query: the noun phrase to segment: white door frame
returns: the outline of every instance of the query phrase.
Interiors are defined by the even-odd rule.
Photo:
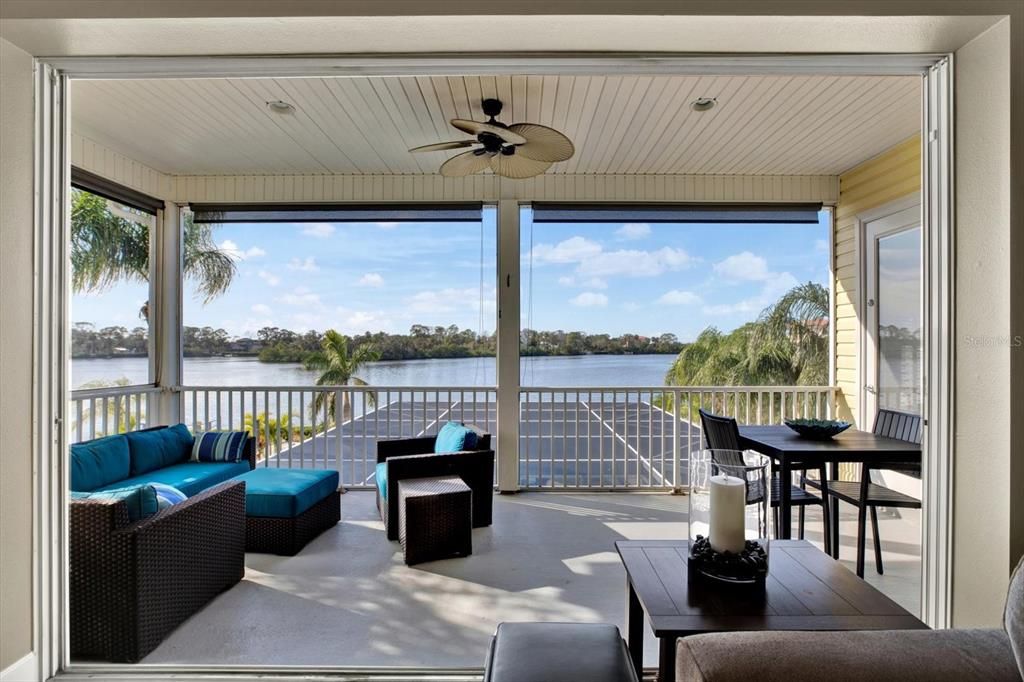
[[[952,312],[952,143],[950,123],[952,110],[951,55],[915,54],[781,55],[595,54],[507,55],[326,56],[322,57],[92,57],[37,60],[36,125],[36,218],[37,272],[35,305],[37,352],[34,362],[34,430],[36,442],[35,628],[42,679],[59,673],[70,678],[130,673],[133,678],[168,676],[176,671],[166,668],[154,672],[114,665],[70,665],[66,636],[67,536],[63,491],[67,488],[66,456],[68,441],[63,417],[68,395],[67,337],[63,326],[67,318],[67,244],[69,225],[65,192],[70,183],[68,102],[64,96],[70,78],[137,78],[319,75],[580,74],[594,73],[767,75],[772,74],[923,75],[925,79],[924,209],[925,257],[925,363],[930,377],[925,392],[925,414],[942,424],[945,432],[937,438],[926,434],[925,461],[926,492],[934,502],[921,522],[930,543],[923,558],[925,576],[923,618],[935,627],[949,624],[952,506]],[[345,670],[358,679],[398,675],[399,670]],[[214,672],[193,668],[186,673],[190,679],[213,678]],[[263,670],[240,665],[234,671],[254,678]],[[448,679],[465,679],[466,671],[449,671]],[[316,671],[340,680],[337,671]],[[441,679],[437,670],[430,672],[433,679]]]
[[[858,358],[860,386],[858,406],[860,421],[859,428],[871,429],[873,416],[877,411],[877,399],[874,391],[877,387],[877,306],[873,299],[878,299],[875,290],[877,283],[875,244],[878,238],[904,230],[916,225],[922,225],[920,206],[920,192],[915,193],[857,215],[855,221],[855,227],[859,244],[860,276],[863,284],[860,288],[859,303],[865,321],[860,330],[860,353]],[[913,219],[904,220],[900,214],[909,213],[915,210]],[[879,225],[878,223],[892,219],[893,223]]]

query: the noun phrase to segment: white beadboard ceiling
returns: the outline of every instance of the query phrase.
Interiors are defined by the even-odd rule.
[[[506,104],[500,120],[509,123],[529,121],[564,131],[577,146],[574,158],[554,165],[548,173],[587,175],[741,174],[746,175],[837,175],[917,132],[920,125],[920,78],[911,77],[815,76],[532,76],[76,81],[71,94],[74,132],[169,175],[320,174],[431,174],[454,152],[409,154],[408,147],[468,137],[446,123],[454,117],[484,120],[479,100],[496,96]],[[689,104],[698,97],[716,97],[719,105],[706,113],[693,112]],[[293,115],[274,114],[264,104],[271,100],[284,100],[296,106]]]

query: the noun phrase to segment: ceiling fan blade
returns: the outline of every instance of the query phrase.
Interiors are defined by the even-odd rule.
[[[477,151],[468,151],[452,157],[442,164],[439,170],[440,174],[447,177],[463,177],[481,171],[489,166],[492,154],[486,152],[477,154]]]
[[[497,154],[490,159],[490,167],[496,174],[513,179],[523,179],[533,177],[544,173],[552,164],[551,162],[540,161],[520,156],[516,153],[511,155]]]
[[[423,152],[438,151],[454,149],[467,147],[480,143],[476,140],[461,140],[430,144],[412,148],[407,151],[411,152]]]
[[[572,157],[574,153],[574,146],[570,139],[562,133],[549,127],[531,123],[520,123],[509,126],[510,130],[526,138],[526,143],[516,146],[516,154],[538,161],[558,162],[566,160]]]
[[[463,119],[452,119],[450,122],[452,126],[464,132],[474,135],[478,135],[481,133],[489,133],[498,137],[506,143],[519,145],[527,142],[526,138],[521,135],[503,127],[487,123]]]

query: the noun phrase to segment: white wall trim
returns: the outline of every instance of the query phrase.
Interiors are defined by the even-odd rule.
[[[35,652],[30,652],[0,672],[0,682],[34,682],[40,678],[38,657]]]
[[[54,57],[48,62],[74,78],[172,78],[195,77],[381,76],[396,75],[490,75],[514,73],[533,75],[639,74],[712,75],[838,74],[843,75],[915,75],[923,73],[944,55],[936,54],[705,54],[683,53],[593,53],[437,53],[368,55],[364,54],[200,57],[187,56],[147,57]]]

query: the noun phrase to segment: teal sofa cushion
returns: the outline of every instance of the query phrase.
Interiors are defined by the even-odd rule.
[[[292,518],[301,514],[337,490],[339,486],[338,471],[277,468],[258,468],[236,478],[246,482],[246,515],[256,517]]]
[[[116,435],[71,445],[70,450],[71,459],[70,490],[87,492],[119,481],[130,476],[130,454],[128,442],[124,435]]]
[[[184,462],[189,458],[194,438],[183,423],[164,428],[126,433],[131,459],[131,475],[135,476]]]
[[[375,473],[376,484],[382,498],[386,500],[387,498],[387,461],[376,464]]]
[[[475,431],[457,422],[449,421],[440,430],[436,438],[434,450],[435,454],[458,452],[474,448],[477,440],[477,435]]]
[[[173,487],[190,497],[210,487],[249,471],[249,464],[245,461],[234,463],[218,463],[185,462],[139,475],[106,487],[104,489],[151,483],[162,483]]]
[[[151,516],[157,512],[159,507],[157,495],[155,489],[149,485],[137,485],[101,491],[85,492],[72,492],[71,500],[93,500],[125,502],[128,513],[129,521],[133,522]]]

